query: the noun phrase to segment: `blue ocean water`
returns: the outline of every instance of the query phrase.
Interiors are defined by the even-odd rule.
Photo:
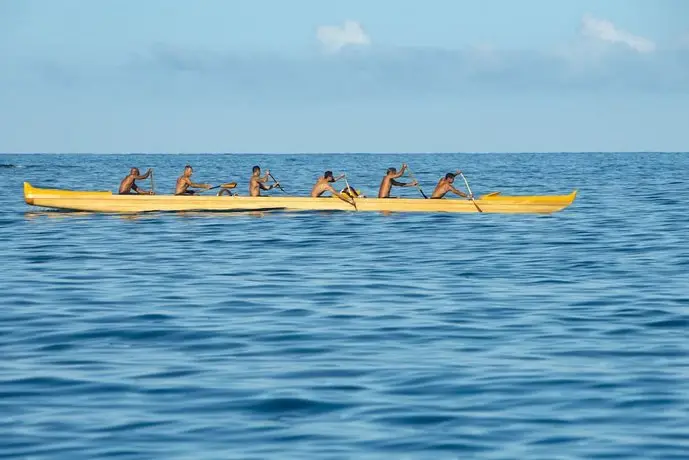
[[[0,155],[0,261],[0,458],[53,459],[260,459],[264,458],[401,459],[483,458],[488,459],[686,459],[689,451],[689,154],[276,155]],[[27,206],[22,199],[22,181],[47,187],[114,190],[131,166],[154,167],[157,191],[170,190],[185,163],[195,166],[195,180],[216,183],[238,180],[244,194],[251,165],[270,169],[290,194],[306,194],[317,175],[328,169],[347,172],[351,185],[373,194],[386,167],[408,162],[428,193],[441,173],[462,168],[476,193],[559,194],[580,190],[572,207],[553,215],[319,213],[106,215],[48,212]],[[400,196],[416,196],[416,189],[397,190]]]

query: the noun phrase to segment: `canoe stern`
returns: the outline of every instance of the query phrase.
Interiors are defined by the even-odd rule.
[[[25,202],[29,205],[34,205],[33,188],[30,183],[24,181],[23,185]]]

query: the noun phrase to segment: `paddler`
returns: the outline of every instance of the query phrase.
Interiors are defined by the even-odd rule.
[[[140,170],[134,167],[130,169],[130,174],[123,179],[120,185],[118,194],[123,195],[133,194],[132,191],[136,194],[145,194],[152,195],[153,191],[144,190],[138,187],[135,182],[137,180],[145,180],[151,175],[152,171],[150,167],[144,175],[140,175]]]
[[[432,194],[431,199],[440,199],[444,197],[448,192],[452,192],[459,196],[466,198],[470,198],[467,194],[457,189],[452,185],[456,176],[462,173],[458,170],[454,173],[447,173],[444,177],[440,179],[435,189]]]
[[[183,175],[177,179],[175,191],[175,195],[193,195],[198,192],[194,190],[189,190],[189,188],[195,188],[209,190],[207,189],[213,188],[208,184],[196,184],[191,181],[191,177],[193,173],[193,169],[190,165],[186,165],[184,169]]]
[[[266,170],[265,176],[261,177],[261,170],[259,166],[254,166],[252,169],[252,175],[250,179],[249,186],[249,196],[256,197],[260,196],[261,190],[267,191],[280,186],[277,181],[270,185],[264,184],[271,178],[269,170]]]
[[[405,187],[411,187],[415,186],[419,183],[415,180],[409,183],[405,183],[399,182],[395,179],[402,177],[407,169],[407,165],[408,164],[404,163],[401,168],[399,172],[394,167],[388,168],[386,174],[382,180],[379,189],[378,198],[389,198],[392,186]]]
[[[324,175],[318,179],[311,192],[310,196],[315,198],[320,196],[327,191],[331,192],[334,196],[342,196],[329,184],[339,181],[346,176],[343,174],[337,178],[334,178],[332,171],[325,171]]]

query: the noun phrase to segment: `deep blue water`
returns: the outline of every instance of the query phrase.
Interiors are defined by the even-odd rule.
[[[459,154],[455,155],[0,155],[0,261],[0,458],[53,459],[203,459],[304,458],[689,459],[689,154]],[[114,190],[130,166],[155,167],[157,191],[169,190],[186,162],[195,165],[195,180],[217,183],[238,179],[243,194],[252,164],[270,168],[289,193],[305,194],[323,169],[346,170],[352,185],[374,194],[383,170],[407,160],[428,194],[439,174],[462,167],[476,194],[499,190],[505,193],[557,194],[580,190],[572,207],[551,216],[455,214],[296,213],[248,214],[152,214],[135,217],[45,212],[24,204],[21,186],[25,179],[38,186]],[[416,196],[416,189],[403,189],[401,196]]]

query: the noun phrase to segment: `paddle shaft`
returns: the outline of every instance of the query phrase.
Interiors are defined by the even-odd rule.
[[[269,177],[275,182],[280,190],[284,193],[286,193],[285,191],[279,183],[272,174],[273,173],[268,173]]]
[[[154,173],[152,169],[151,170],[150,178],[151,184],[151,193],[154,194],[155,194],[155,188]]]
[[[423,191],[420,185],[416,179],[414,175],[409,167],[407,167],[407,172],[408,172],[411,179],[417,183],[416,185],[419,191],[424,198],[425,199],[429,199]]]
[[[351,188],[348,182],[345,173],[344,178],[347,189],[350,193],[355,190]],[[349,202],[350,204],[354,206],[355,210],[359,211],[355,201],[354,197],[349,197],[351,198],[351,202]]]
[[[469,183],[461,171],[460,175],[463,179],[469,193],[470,197],[471,200],[476,208],[479,212],[483,212],[476,202],[473,197],[473,193],[470,188]]]
[[[215,186],[214,186],[210,188],[199,191],[198,193],[202,193],[208,191],[223,187],[224,186],[228,184],[226,183],[227,184],[222,184]]]

